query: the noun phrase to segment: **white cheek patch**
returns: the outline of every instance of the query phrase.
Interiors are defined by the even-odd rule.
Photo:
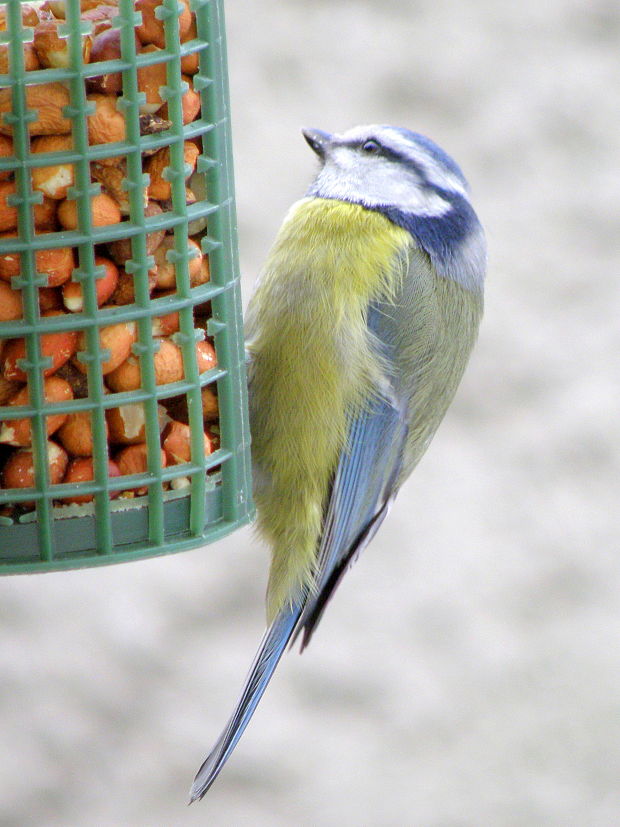
[[[410,173],[401,166],[386,160],[375,166],[370,175],[370,196],[377,205],[388,204],[402,211],[430,217],[443,215],[450,211],[451,204],[434,191],[421,187],[419,179],[414,173]]]
[[[358,164],[359,160],[349,147],[335,147],[330,153],[328,164],[332,164],[339,169],[343,171],[353,170]]]
[[[451,210],[451,204],[434,191],[422,187],[418,176],[401,165],[375,156],[365,157],[346,147],[338,147],[331,153],[318,177],[318,190],[322,196],[362,203],[370,207],[391,206],[400,211],[428,217],[442,216]]]

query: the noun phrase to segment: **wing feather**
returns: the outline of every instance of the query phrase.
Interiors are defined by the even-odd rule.
[[[309,595],[294,635],[293,643],[303,629],[302,651],[308,643],[329,600],[335,591],[347,568],[370,541],[383,520],[396,493],[395,487],[400,471],[407,436],[408,400],[399,395],[389,374],[391,342],[384,328],[387,317],[381,304],[372,304],[369,310],[368,319],[369,330],[375,338],[387,371],[381,378],[381,385],[362,411],[351,418],[346,446],[342,453],[331,485],[329,501],[326,507],[321,541],[318,552],[315,574],[315,587]]]

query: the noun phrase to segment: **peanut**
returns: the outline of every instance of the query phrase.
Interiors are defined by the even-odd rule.
[[[31,445],[32,440],[31,423],[29,418],[5,420],[0,427],[0,443],[23,447]],[[51,376],[44,381],[44,396],[45,402],[63,402],[73,398],[71,387],[67,381],[57,376]],[[68,415],[64,413],[51,414],[46,417],[46,431],[48,437],[55,433],[63,424],[66,420]],[[26,385],[14,395],[8,402],[9,406],[15,407],[29,404],[29,391]]]
[[[75,265],[73,249],[69,247],[60,247],[36,251],[35,257],[35,266],[37,273],[46,274],[48,287],[54,287],[64,283],[70,277]],[[8,282],[13,278],[20,275],[22,271],[20,252],[7,252],[0,255],[0,278]],[[17,237],[15,232],[2,234],[3,238]]]
[[[0,484],[2,488],[34,488],[34,466],[32,449],[22,448],[12,453],[6,462],[0,475]],[[52,441],[48,441],[47,446],[49,480],[52,485],[60,483],[64,475],[68,460],[67,454],[59,445]],[[32,505],[32,503],[24,503],[24,505]]]
[[[126,360],[130,354],[132,346],[136,340],[137,330],[135,322],[125,322],[114,325],[102,327],[99,333],[100,349],[109,351],[109,356],[101,365],[101,370],[104,375],[114,370]],[[78,341],[78,351],[87,351],[86,334],[81,332]],[[87,365],[79,361],[79,356],[75,363],[80,371],[87,373]]]
[[[30,85],[25,87],[27,108],[37,112],[37,120],[28,123],[29,132],[32,136],[41,135],[63,135],[71,133],[71,121],[63,115],[63,108],[70,106],[70,96],[68,88],[59,81],[50,83]],[[12,88],[0,89],[0,133],[6,135],[12,135],[13,129],[11,124],[7,124],[1,116],[12,111]]]
[[[118,453],[115,458],[121,475],[126,475],[144,473],[148,470],[147,466],[148,460],[148,452],[146,443],[140,443],[127,446]],[[148,490],[148,486],[131,489],[138,496],[146,494]],[[166,466],[166,456],[165,451],[161,448],[160,455],[160,464],[162,468]]]
[[[91,420],[91,413],[88,411],[78,411],[69,415],[57,434],[58,439],[70,455],[81,457],[93,455],[93,434]]]
[[[191,430],[189,425],[176,421],[172,421],[166,428],[162,445],[167,457],[168,465],[191,462]],[[211,440],[205,432],[203,441],[204,447],[204,455],[207,456],[213,452],[213,445]]]
[[[76,483],[90,481],[94,479],[94,463],[92,457],[80,457],[70,460],[62,483]],[[94,494],[77,494],[62,498],[61,502],[69,504],[81,504],[91,502],[94,498]],[[108,460],[108,478],[120,476],[121,472],[116,462],[112,460]],[[113,491],[108,493],[111,498],[117,497],[121,493],[117,491]]]
[[[51,365],[43,370],[43,374],[46,378],[56,372],[76,351],[79,334],[75,331],[60,331],[41,334],[39,341],[42,356],[51,358]],[[28,376],[17,363],[26,357],[26,344],[24,338],[17,338],[8,340],[2,354],[2,372],[7,379],[25,382]],[[52,311],[51,315],[56,315],[57,311]]]
[[[118,283],[119,275],[118,267],[110,260],[101,256],[95,256],[95,267],[104,267],[104,272],[103,276],[96,278],[95,283],[97,303],[99,307],[106,302],[115,290]],[[70,281],[65,283],[62,290],[62,299],[65,307],[72,312],[81,312],[83,308],[83,300],[82,283]]]

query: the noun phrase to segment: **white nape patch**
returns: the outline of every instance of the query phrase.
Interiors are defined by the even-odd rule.
[[[375,155],[364,155],[357,150],[346,146],[335,146],[329,153],[313,187],[313,194],[323,197],[349,201],[372,207],[389,206],[401,211],[424,217],[439,217],[451,211],[451,204],[437,193],[424,187],[418,175],[406,166]]]
[[[484,280],[487,264],[487,254],[485,234],[481,224],[477,223],[459,244],[458,248],[463,276],[461,282],[470,289],[480,288]],[[453,276],[458,281],[460,279]]]

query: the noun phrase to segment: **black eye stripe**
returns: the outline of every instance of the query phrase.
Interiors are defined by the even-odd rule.
[[[363,140],[353,140],[340,143],[339,145],[358,152],[363,155],[374,155],[406,166],[418,176],[421,182],[426,182],[426,176],[424,168],[418,163],[406,155],[391,148],[374,137],[368,137]],[[365,144],[372,143],[378,145],[378,151],[372,152],[365,152],[363,148]]]

